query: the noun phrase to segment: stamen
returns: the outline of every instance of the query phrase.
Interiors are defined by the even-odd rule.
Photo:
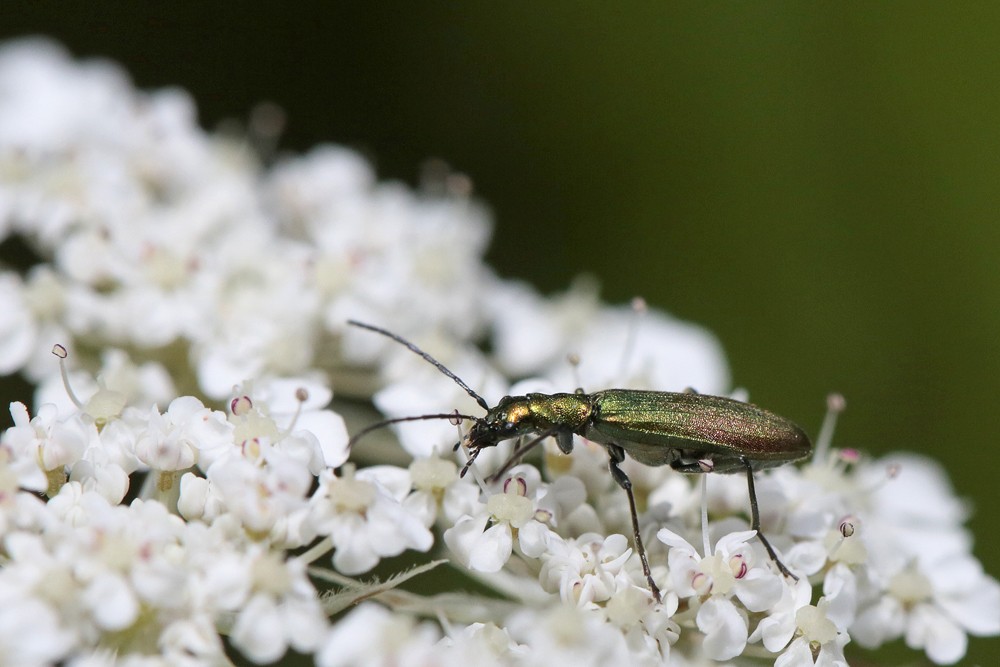
[[[902,470],[901,464],[895,462],[887,465],[885,471],[885,476],[869,486],[866,490],[868,493],[872,493],[882,488],[884,485],[898,477]]]
[[[841,461],[847,464],[855,464],[860,460],[861,456],[859,450],[852,448],[847,448],[839,451],[838,456]]]
[[[518,476],[506,479],[503,485],[503,492],[516,494],[522,496],[527,496],[527,485],[525,479],[519,475]],[[515,484],[515,488],[511,489],[510,487],[512,483]]]
[[[627,377],[628,364],[636,348],[636,341],[640,324],[648,309],[646,302],[642,297],[636,296],[631,301],[632,316],[629,321],[626,337],[626,341],[622,353],[620,364],[619,377]]]
[[[740,555],[734,555],[729,560],[729,566],[735,579],[741,579],[745,577],[749,570],[749,567],[744,556]]]
[[[72,388],[69,381],[68,372],[65,362],[68,356],[68,351],[62,344],[55,344],[52,349],[52,354],[58,357],[61,376],[67,395],[73,404],[80,410],[84,410],[84,405],[78,398]]]
[[[306,400],[308,400],[308,392],[305,388],[299,387],[295,392],[295,397],[297,402],[296,409],[289,424],[285,430],[279,435],[278,440],[282,440],[292,432],[302,411],[302,408]]]
[[[832,442],[835,428],[838,416],[846,407],[846,401],[842,395],[838,393],[830,393],[827,398],[827,410],[817,440],[813,458],[813,464],[818,465],[827,459]]]
[[[691,582],[692,589],[700,596],[708,595],[712,589],[712,580],[710,576],[702,572],[698,572],[693,575]]]
[[[701,481],[701,514],[703,545],[703,555],[707,558],[711,552],[708,524],[708,495],[707,490],[708,480],[708,476],[704,475]]]
[[[583,385],[579,370],[581,362],[581,356],[577,353],[574,352],[567,354],[566,359],[570,365],[574,383],[578,389],[577,388],[577,393],[583,393]]]
[[[231,414],[235,416],[243,416],[250,412],[254,406],[252,400],[249,396],[243,395],[232,399],[230,405]]]

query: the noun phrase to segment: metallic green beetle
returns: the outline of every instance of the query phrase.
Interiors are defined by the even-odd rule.
[[[631,481],[620,466],[627,454],[640,463],[652,466],[666,465],[683,473],[746,473],[751,511],[751,526],[782,574],[796,578],[784,565],[760,530],[759,512],[752,472],[799,460],[809,455],[813,447],[803,430],[789,420],[755,406],[728,398],[687,392],[682,393],[616,389],[585,393],[530,394],[504,397],[493,408],[448,369],[410,342],[384,329],[351,320],[349,324],[385,335],[422,357],[461,386],[487,413],[482,418],[454,413],[398,418],[373,424],[354,436],[352,443],[369,431],[393,423],[426,419],[462,419],[474,422],[465,440],[470,456],[462,472],[463,477],[481,451],[507,440],[524,436],[535,436],[527,443],[515,449],[507,463],[491,477],[496,479],[545,438],[554,437],[561,451],[568,454],[573,450],[573,434],[605,446],[609,454],[609,468],[614,481],[625,490],[629,501],[635,546],[653,596],[659,603],[661,594],[653,581],[642,541]]]

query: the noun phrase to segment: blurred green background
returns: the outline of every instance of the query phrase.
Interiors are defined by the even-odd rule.
[[[360,148],[377,163],[380,175],[414,182],[424,159],[438,156],[472,177],[480,194],[495,210],[497,225],[490,261],[505,276],[525,278],[546,291],[563,289],[581,271],[598,277],[606,300],[622,303],[634,295],[716,331],[728,351],[736,383],[750,389],[753,399],[817,432],[828,391],[840,391],[849,401],[835,442],[880,453],[901,449],[921,451],[945,463],[960,493],[975,505],[976,555],[998,576],[995,492],[1000,471],[998,394],[1000,325],[1000,3],[903,3],[867,5],[796,3],[611,3],[558,1],[454,4],[340,2],[280,8],[274,3],[148,5],[144,3],[2,3],[0,37],[37,33],[54,36],[80,56],[105,55],[125,65],[140,87],[180,86],[192,92],[207,128],[245,114],[262,99],[279,103],[290,116],[283,146],[299,150],[327,140]],[[967,663],[989,663],[1000,641],[974,639]]]

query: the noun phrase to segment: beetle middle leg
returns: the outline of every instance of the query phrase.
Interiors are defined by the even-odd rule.
[[[631,481],[626,474],[618,465],[625,460],[625,452],[619,445],[610,444],[606,445],[609,454],[609,467],[613,480],[627,493],[634,533],[634,540],[640,559],[643,571],[651,591],[657,603],[662,602],[660,592],[652,577],[641,536],[635,500]]]
[[[755,486],[752,467],[750,461],[745,457],[740,457],[741,461],[745,467],[747,475],[748,489],[751,508],[751,529],[755,530],[758,538],[764,546],[772,560],[783,574],[797,581],[798,577],[789,571],[785,565],[781,562],[772,546],[762,533],[760,527],[760,521],[758,504],[755,490]]]

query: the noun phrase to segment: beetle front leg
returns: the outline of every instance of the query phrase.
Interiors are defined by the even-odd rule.
[[[547,438],[555,434],[554,430],[549,430],[542,433],[525,444],[518,446],[504,463],[485,480],[489,483],[496,482],[521,461],[524,456]]]
[[[757,536],[767,551],[772,560],[783,574],[797,581],[798,577],[789,571],[785,565],[781,562],[772,546],[762,533],[760,527],[760,521],[758,504],[756,494],[752,467],[749,460],[745,457],[740,458],[745,467],[747,475],[748,489],[751,507],[751,529],[756,531]]]
[[[609,453],[609,469],[614,480],[626,493],[628,498],[634,533],[634,541],[638,552],[645,577],[656,602],[661,604],[662,600],[660,592],[652,577],[647,558],[646,552],[641,537],[635,499],[631,481],[619,465],[625,458],[624,450],[618,445],[605,445]]]

